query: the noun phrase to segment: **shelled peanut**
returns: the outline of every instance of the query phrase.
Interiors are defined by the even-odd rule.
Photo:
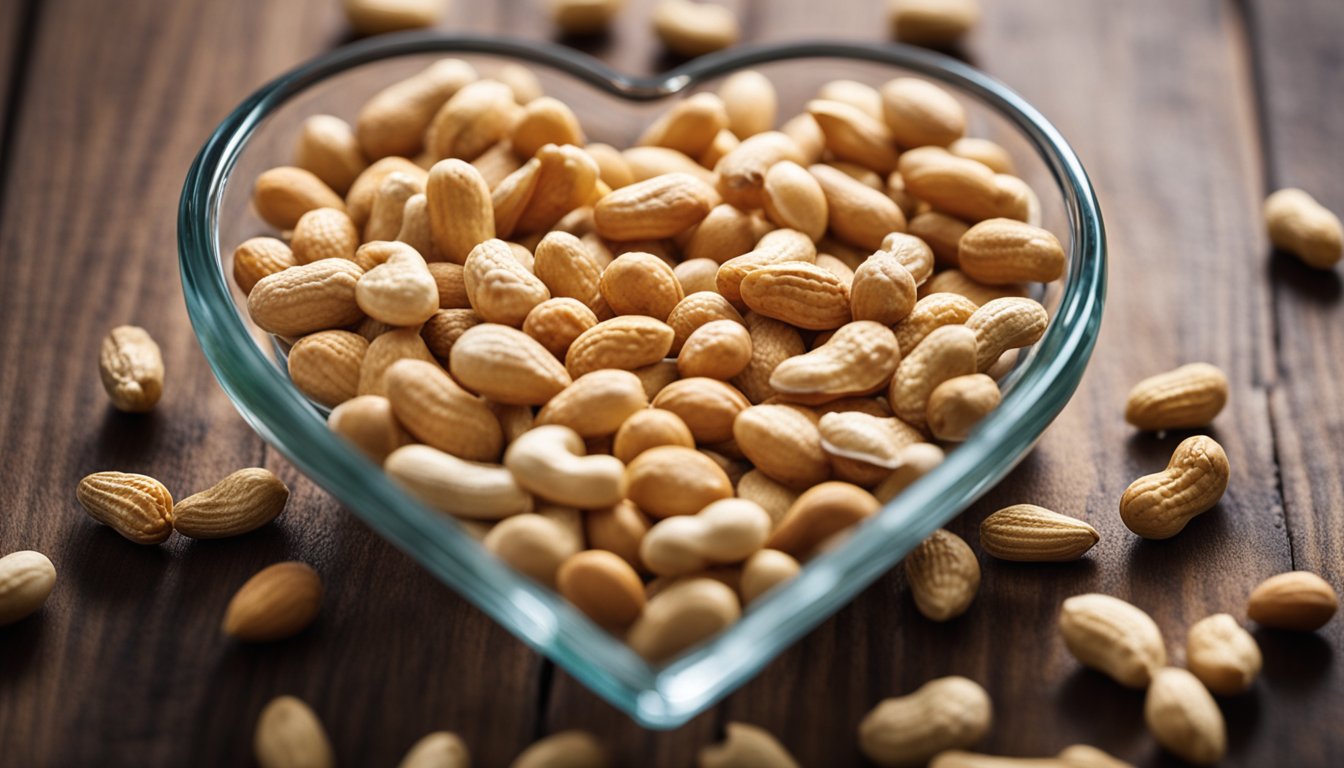
[[[876,88],[852,81],[831,82],[777,131],[774,86],[761,74],[747,71],[672,105],[626,150],[588,141],[580,115],[514,74],[483,77],[464,61],[444,60],[373,97],[349,127],[333,116],[311,117],[300,139],[297,166],[271,169],[258,178],[253,202],[259,216],[282,232],[238,245],[233,270],[254,323],[292,343],[288,367],[296,387],[333,412],[329,426],[382,465],[393,479],[432,507],[472,524],[491,553],[566,597],[653,662],[669,658],[736,621],[745,606],[784,581],[942,459],[938,442],[962,441],[1000,400],[995,375],[1044,334],[1050,317],[1027,288],[1063,277],[1066,254],[1056,237],[1035,224],[1040,205],[998,145],[965,137],[966,113],[957,98],[930,83],[903,77]]]

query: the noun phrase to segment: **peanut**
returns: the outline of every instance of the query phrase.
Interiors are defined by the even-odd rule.
[[[1168,666],[1156,673],[1148,690],[1144,710],[1145,722],[1155,738],[1164,748],[1181,758],[1196,765],[1212,765],[1221,760],[1226,751],[1226,726],[1218,705],[1203,684],[1190,671]]]
[[[595,35],[606,29],[625,4],[625,0],[547,0],[548,10],[553,21],[563,34],[570,36],[582,36]]]
[[[940,384],[955,378],[975,373],[977,350],[976,334],[968,326],[946,325],[935,329],[901,360],[890,383],[888,398],[894,412],[899,418],[919,428],[926,427],[929,401],[932,393]]]
[[[697,513],[713,502],[733,496],[732,484],[724,471],[709,458],[692,449],[674,445],[653,447],[639,454],[625,469],[626,498],[633,502],[643,511],[659,519],[680,515],[689,515]]]
[[[600,455],[586,456],[582,437],[570,428],[558,425],[542,425],[527,431],[510,444],[504,456],[504,464],[514,474],[519,485],[542,499],[557,504],[582,508],[605,507],[619,502],[624,496],[624,463],[611,456]]]
[[[173,509],[173,498],[165,486],[154,478],[138,474],[105,471],[88,475],[79,482],[76,491],[78,502],[93,519],[110,527],[124,537],[136,543],[149,545],[161,543],[172,533]]]
[[[939,753],[951,749],[965,749],[980,741],[988,731],[992,715],[991,701],[981,686],[965,677],[951,676],[929,681],[908,695],[884,700],[865,716],[859,727],[859,748],[871,761],[885,768],[899,768],[923,765]]]
[[[387,397],[398,420],[419,440],[430,446],[467,460],[492,461],[498,459],[503,443],[502,429],[497,418],[484,401],[464,389],[437,365],[418,360],[402,360],[393,364],[385,374]]]
[[[1264,204],[1264,216],[1270,239],[1275,247],[1294,254],[1309,266],[1319,269],[1332,269],[1344,256],[1344,228],[1338,216],[1318,203],[1310,194],[1300,189],[1290,188],[1276,191],[1267,198]]]
[[[882,174],[888,173],[896,168],[898,155],[890,130],[878,115],[870,114],[859,108],[847,103],[825,99],[815,99],[807,103],[806,110],[818,124],[824,137],[826,148],[839,160],[852,162]]]
[[[352,260],[360,243],[360,235],[346,211],[324,207],[310,210],[303,214],[295,225],[290,244],[294,258],[300,265],[329,258],[340,258]]]
[[[1049,321],[1046,311],[1039,303],[1031,299],[1014,297],[1005,297],[991,300],[979,307],[965,322],[965,326],[975,332],[977,368],[980,372],[987,371],[1002,354],[1008,350],[1029,346],[1039,340],[1044,333]]]
[[[932,47],[947,47],[958,43],[978,23],[980,15],[979,0],[888,0],[889,16],[892,35],[901,42]]]
[[[389,476],[426,504],[443,512],[473,519],[496,520],[531,511],[533,504],[533,497],[520,487],[512,473],[503,466],[472,463],[426,445],[413,444],[396,449],[387,456],[383,466]]]
[[[335,407],[328,418],[329,428],[349,441],[369,458],[380,465],[392,451],[411,442],[411,437],[397,422],[389,401],[384,397],[376,395],[361,395],[346,401]]]
[[[882,115],[896,143],[903,147],[910,148],[928,145],[949,146],[962,137],[966,126],[966,112],[957,100],[943,88],[918,78],[895,78],[880,88]]]
[[[740,322],[725,319],[711,321],[700,326],[690,333],[677,358],[677,368],[681,375],[688,378],[702,376],[727,381],[742,372],[751,361],[752,347],[750,334]]]
[[[280,696],[270,701],[263,709],[258,719],[254,739],[254,753],[260,768],[332,768],[336,762],[326,732],[317,716],[307,704],[292,696]]]
[[[654,7],[653,20],[654,31],[665,46],[675,53],[689,58],[709,53],[729,47],[737,42],[741,34],[737,19],[729,9],[721,6],[687,0],[662,0]]]
[[[640,618],[634,622],[626,639],[634,651],[651,662],[658,662],[683,651],[722,630],[740,618],[741,608],[737,595],[731,588],[710,578],[696,577],[679,581],[663,590],[649,600]]]
[[[267,567],[248,579],[230,600],[222,622],[222,631],[229,636],[245,642],[270,642],[291,637],[310,625],[319,611],[322,594],[322,585],[319,575],[307,564],[299,562],[284,562]]]
[[[1122,685],[1133,688],[1145,688],[1166,662],[1166,651],[1159,628],[1144,611],[1118,598],[1094,593],[1070,597],[1063,602],[1059,619],[1060,631],[1070,652],[1083,664],[1103,672]]]
[[[601,626],[618,629],[628,626],[637,619],[644,609],[645,597],[642,580],[628,562],[613,552],[597,549],[591,549],[571,555],[557,571],[557,588],[562,595]]]
[[[958,245],[958,266],[968,276],[982,283],[993,285],[1023,282],[1050,282],[1058,279],[1063,275],[1066,262],[1066,256],[1058,240],[1048,231],[1023,222],[1007,218],[988,218],[970,227],[962,236]]]
[[[1140,429],[1157,431],[1201,427],[1210,424],[1226,404],[1229,384],[1224,373],[1215,366],[1205,363],[1192,363],[1142,380],[1131,389],[1126,403],[1125,420]]]
[[[364,272],[359,266],[345,259],[324,259],[310,264],[294,266],[261,279],[248,295],[248,311],[254,322],[265,331],[281,336],[298,337],[319,331],[350,325],[364,317],[356,299],[356,284]]]
[[[780,227],[792,229],[802,232],[816,242],[826,233],[828,219],[826,198],[818,181],[799,164],[786,160],[772,165],[766,174],[762,191],[764,210],[770,221]]]
[[[1236,695],[1249,689],[1261,669],[1262,661],[1260,650],[1253,637],[1230,615],[1223,613],[1207,617],[1191,626],[1187,636],[1187,664],[1191,672],[1211,691],[1220,695]]]
[[[283,510],[289,498],[289,489],[281,480],[268,470],[261,468],[247,468],[232,473],[210,488],[178,501],[173,508],[173,527],[180,534],[196,539],[208,539],[238,536],[255,530],[273,521]]]
[[[1001,395],[996,381],[988,375],[977,373],[948,379],[937,386],[929,395],[926,411],[927,421],[930,430],[937,439],[952,442],[966,441],[972,429],[1000,403]]]
[[[518,261],[510,247],[500,239],[489,239],[472,248],[464,264],[464,276],[465,286],[473,309],[486,321],[517,327],[521,326],[527,315],[533,308],[550,297],[548,289],[528,268]]]
[[[405,244],[395,243],[393,252],[383,261],[365,272],[357,281],[355,291],[357,305],[369,318],[395,326],[419,326],[431,317],[439,308],[440,300],[435,279],[421,255]]]
[[[649,400],[643,384],[635,374],[624,370],[601,369],[575,378],[572,384],[554,397],[538,412],[536,420],[537,425],[558,424],[572,428],[585,438],[597,438],[613,435],[627,418],[648,406]]]
[[[438,731],[426,735],[416,742],[402,759],[396,768],[469,768],[470,761],[469,750],[459,736],[447,731]]]
[[[1217,504],[1227,488],[1230,472],[1228,460],[1221,446],[1211,438],[1201,435],[1188,438],[1178,445],[1164,471],[1139,478],[1128,487],[1120,502],[1121,519],[1130,530],[1147,539],[1165,539],[1177,535],[1195,517],[1207,511]]]
[[[842,325],[828,341],[810,352],[789,358],[776,366],[769,380],[770,388],[787,397],[808,402],[822,402],[850,396],[870,394],[880,390],[889,382],[899,363],[899,352],[894,333],[882,323],[860,320]]]
[[[335,192],[344,196],[352,183],[368,165],[354,132],[350,125],[338,117],[327,115],[315,115],[305,120],[295,153],[295,165],[314,174]]]
[[[1099,541],[1099,535],[1095,529],[1084,521],[1029,504],[1018,504],[999,510],[985,518],[980,525],[980,543],[985,552],[998,559],[1022,562],[1064,562],[1079,559]]]
[[[821,543],[832,536],[851,527],[876,513],[880,505],[871,494],[852,484],[831,481],[815,485],[801,494],[776,525],[765,545],[766,548],[780,551],[800,559],[806,558]]]
[[[904,562],[905,574],[916,606],[920,613],[932,621],[947,621],[965,613],[976,596],[980,582],[981,571],[974,553],[963,539],[947,530],[939,529],[908,554]]]
[[[234,251],[232,272],[235,282],[245,295],[250,293],[257,283],[263,278],[295,265],[297,262],[289,246],[281,240],[269,237],[255,237],[241,243]]]
[[[674,334],[670,327],[656,319],[645,316],[633,315],[617,317],[603,321],[583,332],[571,345],[566,354],[565,365],[572,376],[577,377],[604,368],[631,370],[661,361],[670,350]]]
[[[583,544],[580,531],[573,523],[577,522],[578,511],[561,507],[535,513],[524,513],[508,517],[492,527],[481,542],[485,549],[498,557],[505,563],[540,583],[552,588],[556,587],[557,574],[564,563],[582,549]]]
[[[889,233],[905,231],[906,221],[900,208],[892,199],[854,179],[838,169],[825,165],[811,165],[808,170],[821,186],[828,208],[830,231],[840,240],[861,249],[877,250]]]
[[[515,405],[543,405],[573,382],[565,367],[548,350],[526,333],[505,325],[486,323],[467,328],[452,346],[449,369],[453,377],[464,387],[496,403]]]
[[[0,627],[12,624],[34,613],[42,607],[55,585],[57,573],[51,561],[43,554],[33,551],[18,551],[0,557]]]
[[[621,254],[603,270],[599,284],[600,293],[606,305],[618,315],[644,315],[664,322],[684,296],[680,282],[670,266],[652,254],[637,252]],[[632,185],[631,190],[640,185]]]
[[[267,171],[260,175],[255,182],[252,202],[257,213],[267,223],[281,230],[293,230],[304,213],[323,207],[345,211],[345,204],[341,197],[310,171],[295,167],[279,167]]]
[[[640,557],[649,570],[658,575],[679,576],[704,569],[712,565],[738,563],[760,550],[770,532],[771,518],[758,504],[742,499],[723,499],[711,503],[695,514],[667,517],[651,527],[641,542]]]
[[[762,728],[739,722],[729,722],[726,726],[726,736],[724,742],[701,748],[698,757],[698,768],[798,768],[798,764],[783,746],[770,734]]]
[[[1250,595],[1247,611],[1249,619],[1268,627],[1301,632],[1315,631],[1329,621],[1338,609],[1339,599],[1333,587],[1316,574],[1305,571],[1293,571],[1272,576],[1259,584]]]
[[[816,415],[797,406],[768,404],[750,406],[738,414],[732,425],[732,435],[745,457],[767,476],[790,487],[802,490],[827,480],[830,475],[830,463],[822,444]]]
[[[752,136],[769,130],[774,125],[778,106],[778,99],[772,82],[758,71],[744,70],[735,73],[724,80],[718,92],[724,104],[730,130],[740,139],[744,140]]]
[[[110,401],[117,410],[129,413],[144,413],[153,409],[161,396],[164,383],[164,369],[160,349],[155,341],[145,329],[135,326],[118,326],[110,331],[101,343],[99,366],[101,381]]]

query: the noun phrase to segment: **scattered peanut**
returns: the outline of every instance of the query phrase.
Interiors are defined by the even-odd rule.
[[[331,768],[336,764],[333,752],[324,727],[312,709],[304,702],[294,696],[280,696],[270,701],[263,709],[258,719],[254,737],[254,753],[258,764],[263,768]]]
[[[730,10],[721,6],[689,0],[660,0],[654,11],[653,21],[655,32],[666,47],[679,55],[693,57],[723,49],[735,44],[740,36],[740,29],[736,18]]]
[[[1079,559],[1099,541],[1099,534],[1092,526],[1083,521],[1030,504],[1018,504],[997,511],[984,519],[980,527],[980,543],[985,552],[999,559],[1024,562],[1064,562]]]
[[[164,382],[164,367],[159,347],[146,330],[135,326],[119,326],[111,330],[102,342],[99,365],[103,386],[114,407],[126,413],[142,413],[151,411],[161,397]]]
[[[1259,584],[1250,595],[1247,611],[1249,619],[1268,627],[1293,631],[1310,632],[1318,629],[1330,620],[1338,610],[1339,601],[1335,589],[1317,574],[1305,571],[1293,571],[1272,576]]]
[[[1202,435],[1188,438],[1178,445],[1164,471],[1139,478],[1126,490],[1120,502],[1121,519],[1130,530],[1147,539],[1165,539],[1176,535],[1195,517],[1209,510],[1220,500],[1227,488],[1230,472],[1228,460],[1221,446],[1211,438]]]
[[[1221,695],[1235,695],[1248,690],[1260,672],[1262,661],[1260,650],[1253,637],[1239,625],[1234,617],[1226,613],[1212,615],[1192,625],[1187,636],[1186,656],[1189,669],[1211,692]]]
[[[34,551],[18,551],[0,557],[0,627],[14,623],[34,613],[42,607],[55,585],[57,575],[54,566],[46,556]]]
[[[343,4],[348,22],[355,32],[362,35],[374,35],[416,28],[432,27],[440,21],[446,11],[448,0],[344,0]]]
[[[590,733],[575,730],[557,733],[546,737],[528,747],[510,764],[510,768],[608,768],[611,764],[605,748]]]
[[[1166,662],[1166,651],[1159,628],[1144,611],[1120,599],[1102,594],[1086,594],[1067,598],[1062,605],[1059,621],[1061,633],[1070,652],[1083,664],[1101,671],[1127,687],[1144,689]]]
[[[1267,198],[1264,204],[1264,215],[1270,239],[1274,246],[1298,256],[1306,265],[1319,269],[1332,269],[1344,256],[1344,228],[1338,216],[1318,203],[1310,194],[1299,189],[1290,188],[1276,191]]]
[[[77,486],[77,499],[90,517],[108,526],[126,538],[136,543],[150,545],[164,542],[172,532],[173,518],[173,498],[163,483],[145,475],[107,471],[92,474],[83,478]]]
[[[403,758],[396,768],[470,768],[470,753],[462,739],[456,734],[444,730],[428,734],[415,743]]]
[[[196,539],[222,538],[241,535],[260,528],[275,519],[285,507],[289,497],[289,489],[281,480],[268,470],[261,468],[249,468],[235,471],[210,488],[178,501],[173,508],[173,528],[181,534]]]
[[[901,768],[924,765],[936,755],[947,750],[968,748],[980,741],[988,731],[992,716],[991,700],[981,686],[965,677],[952,676],[932,680],[905,696],[883,700],[864,718],[859,727],[859,746],[864,755],[882,768]]]
[[[958,535],[940,528],[908,554],[904,562],[905,575],[917,608],[925,617],[938,622],[947,621],[964,613],[976,596],[981,576],[979,564],[973,551]]]
[[[932,47],[944,47],[956,44],[978,23],[980,15],[979,0],[888,0],[889,16],[892,35],[901,42]]]
[[[1181,758],[1196,765],[1212,765],[1221,760],[1226,751],[1226,728],[1222,714],[1216,702],[1201,682],[1189,671],[1174,667],[1167,667],[1156,672],[1149,687],[1144,708],[1145,722],[1155,738],[1164,748]]]
[[[746,723],[730,722],[725,727],[726,734],[724,742],[701,748],[698,757],[697,768],[798,768],[798,764],[783,746],[766,730]]]
[[[248,580],[237,592],[228,605],[222,624],[222,630],[227,635],[248,642],[268,642],[287,638],[296,634],[312,623],[320,608],[322,589],[320,577],[309,565],[299,562],[283,562],[263,569]]]
[[[1228,380],[1219,368],[1206,363],[1192,363],[1142,380],[1131,389],[1126,403],[1125,420],[1139,429],[1158,431],[1202,427],[1211,423],[1225,405],[1228,394]]]

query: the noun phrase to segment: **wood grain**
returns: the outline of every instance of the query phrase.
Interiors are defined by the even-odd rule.
[[[1025,95],[1068,135],[1090,171],[1108,220],[1112,281],[1101,340],[1083,387],[1035,451],[1008,480],[949,527],[976,546],[978,521],[999,506],[1028,501],[1087,518],[1104,537],[1085,562],[1049,568],[983,561],[983,591],[966,617],[936,626],[916,614],[898,571],[882,579],[717,707],[670,734],[643,730],[527,649],[376,536],[267,449],[234,412],[208,371],[185,317],[175,268],[175,208],[182,175],[207,132],[256,85],[347,38],[334,1],[176,3],[49,0],[40,6],[27,48],[0,64],[0,80],[16,94],[0,209],[0,434],[7,484],[0,502],[0,551],[39,548],[56,562],[61,581],[40,617],[0,631],[0,763],[33,766],[247,764],[255,715],[271,696],[291,692],[309,701],[328,725],[342,765],[392,765],[421,734],[446,727],[464,735],[479,765],[502,765],[534,738],[562,728],[588,728],[611,744],[619,765],[683,766],[732,719],[767,726],[808,766],[861,765],[854,730],[868,707],[941,674],[963,673],[985,684],[997,707],[987,752],[1050,755],[1069,742],[1091,742],[1141,765],[1169,765],[1142,727],[1142,697],[1076,666],[1053,627],[1059,601],[1075,592],[1102,591],[1130,599],[1154,614],[1178,663],[1186,626],[1212,612],[1242,614],[1246,594],[1262,577],[1297,565],[1344,580],[1344,434],[1341,282],[1269,254],[1257,212],[1267,187],[1302,185],[1335,210],[1344,210],[1341,18],[1334,0],[1277,2],[985,3],[987,16],[960,53]],[[1115,505],[1130,480],[1161,467],[1182,435],[1138,436],[1120,418],[1125,393],[1136,378],[1196,359],[1220,364],[1232,379],[1232,400],[1212,432],[1231,456],[1235,477],[1225,501],[1171,542],[1141,542],[1120,525]],[[1264,678],[1248,696],[1223,701],[1231,732],[1229,765],[1334,765],[1344,761],[1344,620],[1307,639],[1257,632],[1267,658]],[[279,525],[237,540],[135,548],[84,518],[72,499],[78,477],[106,467],[151,473],[183,497],[242,465],[272,466],[295,491]],[[303,558],[323,573],[328,596],[317,626],[290,642],[254,649],[225,642],[215,630],[230,593],[262,565]],[[155,415],[129,418],[109,409],[96,378],[97,343],[108,327],[128,321],[146,326],[160,342],[170,371],[167,395]],[[886,32],[879,3],[794,4],[734,1],[748,42],[827,37],[880,40]],[[629,72],[650,73],[675,63],[655,43],[646,2],[631,2],[610,36],[569,42]],[[456,4],[445,28],[548,40],[554,32],[531,0]],[[20,3],[0,5],[0,44],[17,38]]]

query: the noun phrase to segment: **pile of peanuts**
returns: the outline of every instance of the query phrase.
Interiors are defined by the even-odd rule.
[[[742,610],[942,460],[942,445],[961,441],[1001,399],[995,378],[1044,333],[1049,318],[1028,288],[1061,278],[1066,258],[1058,239],[1038,225],[1039,203],[1000,145],[965,137],[966,113],[956,98],[931,82],[901,77],[876,88],[852,81],[832,81],[777,131],[775,89],[761,73],[745,71],[673,105],[628,150],[586,141],[580,120],[566,104],[544,95],[533,73],[513,64],[486,78],[464,61],[448,59],[388,87],[363,106],[353,128],[336,116],[313,116],[303,125],[294,166],[268,169],[254,183],[254,210],[289,239],[258,236],[237,246],[232,269],[255,324],[290,343],[288,367],[298,389],[331,411],[330,423],[415,496],[458,519],[501,559],[564,596],[651,661],[665,660],[736,621]]]

